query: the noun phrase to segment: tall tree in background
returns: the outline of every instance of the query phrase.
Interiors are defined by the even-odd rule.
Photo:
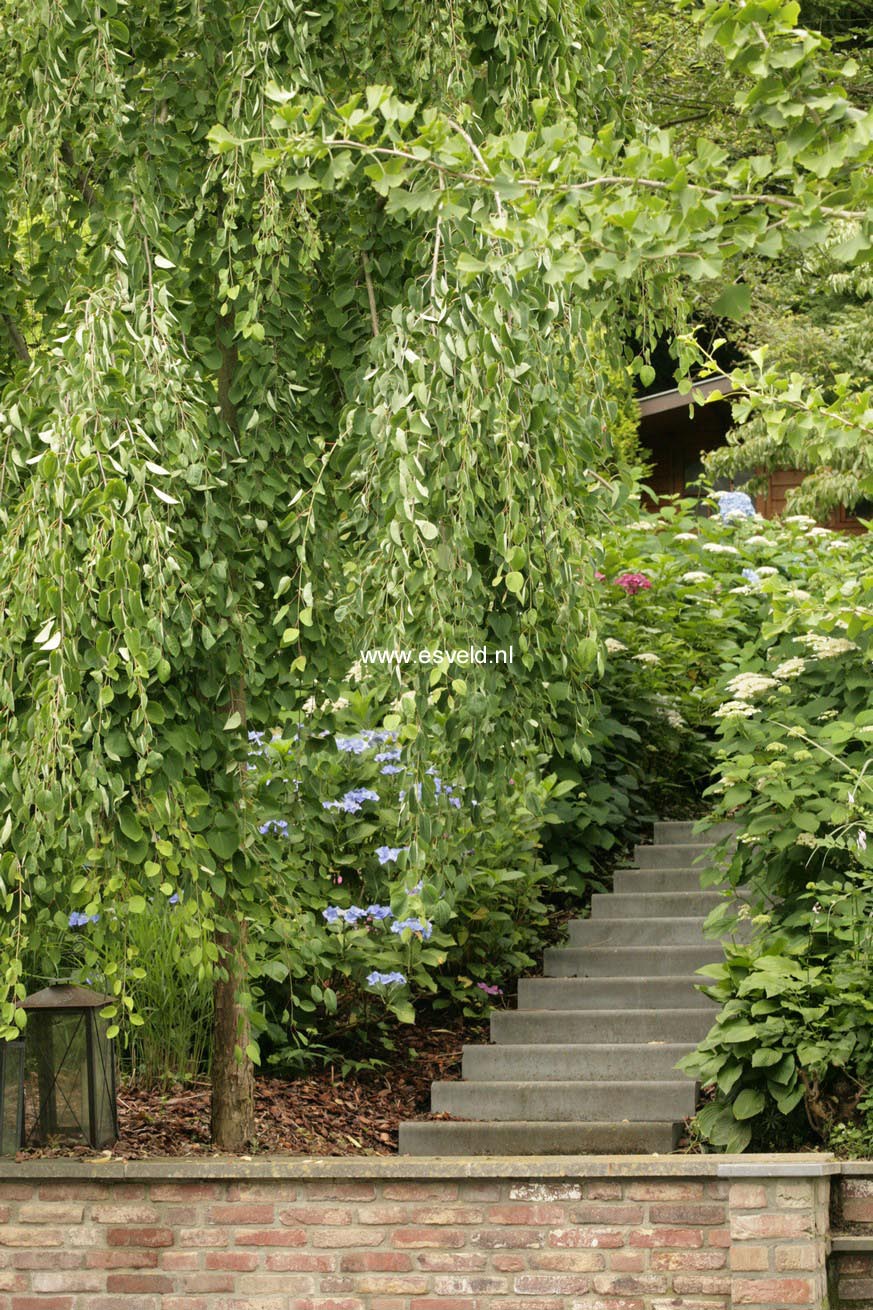
[[[592,603],[597,531],[622,502],[621,479],[604,479],[618,404],[598,360],[624,338],[674,335],[681,370],[700,358],[691,329],[699,279],[722,279],[721,311],[740,314],[747,298],[737,274],[750,254],[771,259],[852,226],[851,264],[868,256],[871,119],[835,89],[841,63],[818,38],[795,31],[796,4],[702,5],[692,12],[772,143],[768,156],[739,159],[703,136],[687,149],[655,126],[623,4],[494,0],[409,8],[347,0],[307,9],[302,3],[41,3],[0,4],[3,138],[0,226],[4,457],[0,469],[0,591],[4,612],[0,691],[0,875],[4,1035],[18,1031],[22,953],[43,920],[77,909],[100,916],[87,964],[101,967],[123,1010],[128,972],[141,967],[127,946],[125,922],[180,886],[190,950],[182,963],[215,978],[213,1135],[218,1145],[236,1150],[253,1135],[251,982],[259,970],[259,931],[281,897],[253,864],[245,782],[246,733],[344,669],[362,645],[514,644],[521,661],[512,686],[492,672],[470,686],[435,668],[419,679],[408,733],[437,724],[469,776],[500,765],[514,739],[549,743],[569,720],[568,750],[585,752],[585,688],[599,657]],[[834,423],[857,424],[857,400],[838,396]],[[769,407],[770,391],[749,385],[749,406]]]

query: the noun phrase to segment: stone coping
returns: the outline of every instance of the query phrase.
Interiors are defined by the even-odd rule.
[[[846,1172],[846,1164],[825,1153],[801,1153],[797,1154],[717,1155],[434,1157],[394,1156],[323,1157],[288,1156],[253,1159],[236,1156],[211,1156],[195,1159],[177,1157],[139,1161],[114,1158],[80,1160],[67,1158],[33,1159],[19,1162],[0,1157],[0,1181],[23,1180],[139,1181],[154,1180],[257,1180],[298,1181],[339,1179],[412,1180],[603,1178],[723,1178],[824,1177]],[[851,1172],[873,1172],[873,1162],[854,1162],[861,1166]]]

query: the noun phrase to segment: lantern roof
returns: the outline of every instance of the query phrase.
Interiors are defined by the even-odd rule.
[[[72,984],[58,984],[40,990],[25,998],[21,1004],[23,1009],[74,1009],[101,1008],[113,1002],[113,998],[84,987]]]

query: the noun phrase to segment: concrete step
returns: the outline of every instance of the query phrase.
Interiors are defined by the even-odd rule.
[[[704,918],[688,916],[679,918],[624,919],[583,919],[569,921],[569,947],[602,946],[629,946],[681,944],[698,944],[704,940],[703,927]]]
[[[696,1087],[694,1080],[678,1073],[668,1080],[598,1082],[594,1081],[444,1082],[435,1082],[432,1086],[431,1101],[433,1113],[447,1113],[459,1118],[488,1120],[597,1122],[613,1120],[673,1122],[694,1114]]]
[[[634,847],[634,862],[639,868],[648,869],[660,868],[671,869],[694,868],[702,871],[708,864],[707,857],[711,849],[709,844],[678,843],[680,844],[638,845]]]
[[[704,1009],[710,1012],[715,1008],[715,1003],[696,989],[695,984],[703,982],[703,978],[687,975],[678,977],[536,978],[520,979],[518,985],[518,1010],[601,1010],[605,1011],[667,1009]]]
[[[571,1045],[617,1043],[643,1043],[656,1039],[669,1043],[698,1042],[707,1034],[714,1021],[714,1013],[710,1007],[608,1010],[589,1009],[549,1011],[532,1009],[492,1011],[490,1026],[491,1039],[502,1046],[567,1043]]]
[[[670,1122],[593,1122],[585,1123],[512,1121],[496,1122],[421,1121],[401,1123],[399,1134],[399,1154],[418,1156],[499,1156],[615,1154],[669,1154],[678,1143],[681,1125]]]
[[[701,941],[696,944],[671,945],[558,947],[545,949],[544,958],[544,973],[545,977],[595,978],[647,976],[654,977],[688,975],[707,965],[722,962],[723,956],[720,944]]]
[[[706,917],[724,898],[718,891],[701,891],[650,893],[592,893],[591,910],[592,920],[627,918],[633,919],[673,917]]]
[[[644,1044],[591,1043],[577,1046],[566,1044],[537,1044],[502,1046],[464,1046],[461,1077],[466,1081],[477,1082],[580,1081],[591,1082],[610,1081],[629,1082],[637,1080],[670,1080],[681,1076],[675,1067],[678,1060],[694,1049],[694,1042],[676,1043],[650,1041]]]
[[[620,894],[639,892],[644,893],[667,892],[691,892],[701,890],[701,871],[690,869],[669,870],[665,869],[623,869],[614,871],[613,880],[613,892]]]
[[[654,826],[654,843],[660,845],[715,843],[727,836],[734,835],[739,829],[738,825],[729,821],[720,823],[699,834],[694,831],[698,823],[697,819],[692,821],[655,821]]]

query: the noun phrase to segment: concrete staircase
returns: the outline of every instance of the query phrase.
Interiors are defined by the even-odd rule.
[[[464,1047],[461,1081],[432,1084],[432,1112],[452,1115],[453,1119],[410,1122],[400,1125],[399,1153],[417,1155],[668,1153],[675,1147],[683,1119],[695,1112],[696,1084],[674,1066],[707,1033],[715,1018],[715,1005],[694,988],[696,970],[721,958],[718,946],[702,936],[703,919],[722,898],[717,890],[700,890],[709,845],[731,831],[731,824],[710,829],[703,844],[689,822],[656,822],[653,845],[635,847],[636,868],[616,871],[612,893],[592,895],[591,919],[571,921],[568,945],[545,951],[543,977],[519,980],[517,1010],[492,1012],[490,1046]]]

